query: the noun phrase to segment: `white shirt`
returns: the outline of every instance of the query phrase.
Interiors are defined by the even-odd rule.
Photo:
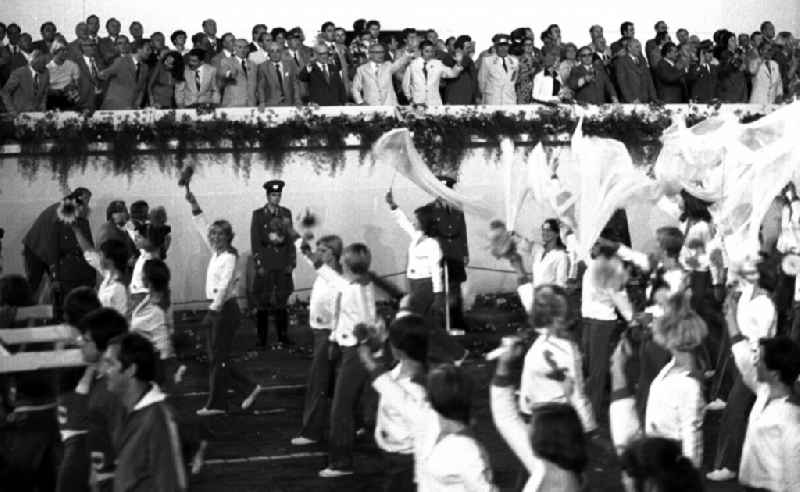
[[[373,382],[373,386],[385,404],[390,405],[403,415],[412,429],[414,446],[415,472],[418,492],[493,492],[497,490],[492,483],[492,471],[482,446],[473,438],[467,434],[442,434],[438,415],[424,399],[420,399],[419,395],[408,392],[387,374],[383,374]]]
[[[791,252],[800,253],[800,200],[794,200],[790,206],[786,205],[782,208],[781,219],[781,231],[777,243],[777,250],[782,253],[787,253]]]
[[[318,274],[313,283],[309,300],[309,324],[312,329],[333,329],[334,321],[334,314],[338,292],[333,284]],[[298,250],[302,244],[302,239],[298,238],[295,242],[298,252],[298,256],[306,259],[307,263],[313,267],[313,263],[304,255]]]
[[[675,362],[673,358],[659,373],[651,384],[647,403],[644,430],[647,436],[659,436],[677,440],[682,443],[683,455],[691,459],[695,466],[702,467],[703,443],[702,427],[705,403],[700,382],[685,368],[675,368]]]
[[[420,231],[416,230],[402,210],[398,208],[391,212],[398,225],[410,236],[411,240],[408,249],[408,259],[406,275],[410,279],[422,279],[431,278],[434,293],[442,292],[443,287],[441,262],[442,258],[442,252],[439,242],[435,239],[426,236]]]
[[[412,427],[401,411],[393,407],[381,397],[379,402],[375,430],[375,439],[377,446],[386,452],[404,454],[413,454],[414,446]],[[405,391],[410,394],[412,398],[421,402],[427,399],[425,388],[405,375],[401,376],[402,362],[389,372],[389,377]]]
[[[220,311],[224,303],[236,296],[236,290],[239,279],[239,272],[237,268],[238,257],[229,251],[218,252],[214,250],[208,240],[207,234],[210,227],[203,213],[193,217],[194,224],[212,255],[209,261],[206,274],[206,298],[212,301],[208,309],[214,311]]]
[[[94,250],[84,251],[84,257],[87,263],[103,276],[103,278],[97,289],[98,298],[102,306],[114,309],[122,315],[126,315],[128,311],[128,293],[125,284],[109,270],[103,269],[100,254]]]
[[[775,492],[787,492],[800,490],[800,415],[800,406],[784,397],[770,400],[770,387],[757,381],[753,354],[747,341],[743,340],[733,345],[732,350],[735,362],[742,376],[743,382],[758,396],[750,412],[739,472],[739,479],[742,484],[752,487],[765,489]]]
[[[573,341],[553,335],[547,330],[539,330],[539,335],[532,344],[525,356],[520,385],[519,398],[519,408],[522,413],[531,414],[534,407],[539,404],[552,402],[570,403],[576,410],[587,433],[597,428],[591,404],[585,394],[580,351]],[[560,370],[571,381],[572,389],[568,388],[563,381],[558,381],[552,377],[555,370]]]
[[[354,331],[355,326],[360,323],[364,323],[368,325],[377,326],[382,323],[377,314],[374,289],[372,283],[363,284],[345,279],[342,275],[326,265],[322,265],[317,271],[318,275],[326,281],[336,293],[336,297],[333,321],[333,328],[330,339],[343,347],[352,347],[358,344]]]
[[[248,55],[248,59],[257,65],[264,63],[268,60],[268,55],[266,51],[259,45],[255,43],[256,47],[256,51],[252,52]]]
[[[552,76],[544,71],[541,71],[534,76],[532,90],[532,98],[539,100],[553,102],[558,102],[560,99],[558,94],[553,95],[554,87],[554,80]],[[560,77],[556,76],[562,88],[564,85],[560,79]]]
[[[143,268],[146,261],[154,258],[153,254],[143,249],[139,249],[139,255],[134,265],[130,285],[130,294],[139,294],[146,293],[149,291],[144,284],[143,273]]]
[[[566,286],[569,270],[569,258],[566,250],[562,249],[553,249],[546,252],[543,246],[539,244],[535,244],[532,249],[532,282],[534,288],[541,285],[554,284],[562,287]]]
[[[131,316],[130,331],[139,333],[152,342],[155,348],[160,355],[161,361],[174,356],[166,314],[162,308],[150,301],[150,296],[148,295],[133,309]]]
[[[621,315],[627,320],[632,320],[633,310],[625,290],[616,291],[596,284],[595,278],[599,260],[591,259],[587,261],[587,268],[583,276],[581,300],[581,311],[583,317],[599,320],[617,320],[615,308],[619,310]],[[624,246],[620,245],[617,251],[617,255],[624,260],[634,263],[645,271],[649,270],[649,259],[642,253],[634,251]]]

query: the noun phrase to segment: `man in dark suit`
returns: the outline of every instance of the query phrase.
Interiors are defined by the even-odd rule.
[[[107,37],[101,38],[98,44],[99,57],[104,66],[110,65],[113,60],[120,55],[117,45],[121,30],[121,23],[116,19],[112,17],[106,23]]]
[[[660,20],[654,25],[654,29],[656,34],[654,38],[646,41],[645,46],[645,54],[648,58],[649,62],[650,53],[654,50],[658,48],[659,44],[659,33],[668,33],[668,26],[664,20]]]
[[[257,87],[258,105],[263,106],[289,106],[301,104],[300,84],[298,78],[298,70],[293,60],[282,59],[283,51],[279,44],[271,41],[267,46],[267,51],[269,58],[266,62],[258,66],[258,78]]]
[[[690,100],[700,103],[709,103],[717,98],[717,92],[719,81],[719,77],[718,66],[711,63],[713,60],[713,43],[709,40],[705,40],[697,47],[698,62],[691,67],[687,78],[690,88]]]
[[[89,30],[88,25],[84,22],[79,22],[75,27],[76,38],[67,45],[69,55],[70,59],[75,60],[82,55],[81,42],[89,39]]]
[[[285,183],[280,180],[270,180],[263,185],[267,196],[267,202],[265,206],[253,211],[251,223],[251,248],[255,273],[251,290],[257,313],[257,331],[260,348],[266,348],[270,314],[274,317],[278,341],[282,344],[290,344],[287,334],[288,330],[287,301],[294,289],[292,272],[296,265],[296,248],[292,241],[296,239],[292,223],[292,212],[280,204]]]
[[[102,104],[103,83],[98,76],[101,69],[100,61],[97,58],[97,45],[90,39],[86,39],[80,43],[81,55],[74,59],[79,68],[78,88],[79,94],[79,107],[83,110],[93,111]]]
[[[618,87],[618,95],[621,103],[650,103],[656,99],[656,94],[649,68],[641,54],[641,45],[635,38],[623,42],[625,47],[614,60],[614,72]]]
[[[676,66],[676,62],[678,58],[678,50],[674,43],[668,42],[662,46],[661,53],[662,57],[653,69],[653,73],[656,90],[659,100],[666,104],[679,104],[685,102],[686,80],[688,69],[681,69]]]
[[[314,54],[309,63],[299,74],[299,80],[308,84],[310,102],[323,106],[330,106],[345,105],[347,101],[346,89],[336,64],[329,62],[329,51],[327,45],[321,44],[314,47]]]
[[[146,42],[134,42],[133,47],[133,54],[121,56],[115,60],[110,67],[100,71],[98,77],[102,80],[108,80],[108,85],[101,109],[108,110],[139,109],[143,103],[148,79],[148,69],[146,61],[150,54],[150,44]]]
[[[621,23],[620,29],[621,37],[619,40],[612,42],[610,48],[612,57],[615,57],[625,51],[626,44],[630,40],[635,39],[635,27],[633,22],[628,21]],[[641,52],[641,45],[640,50]]]
[[[223,49],[223,47],[220,41],[217,37],[217,25],[215,20],[210,18],[203,21],[202,24],[203,33],[210,48],[210,53],[212,57]]]
[[[21,112],[45,111],[49,82],[49,73],[46,67],[48,56],[40,54],[31,61],[30,65],[25,65],[14,70],[6,83],[0,91],[0,95],[7,112],[13,114]]]
[[[600,61],[594,62],[594,54],[589,46],[581,47],[579,54],[580,64],[573,68],[568,79],[567,84],[574,92],[574,96],[576,101],[587,104],[603,104],[611,102],[616,103],[618,102],[617,94],[602,64]]]
[[[53,22],[48,21],[42,24],[40,30],[42,37],[42,39],[34,43],[34,48],[40,52],[45,54],[50,53],[50,48],[56,37],[57,29]]]

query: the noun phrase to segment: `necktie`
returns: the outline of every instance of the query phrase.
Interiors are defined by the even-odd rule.
[[[140,74],[141,67],[141,63],[136,63],[136,70],[135,79],[138,83]]]
[[[247,75],[247,69],[246,62],[243,58],[241,61],[241,66],[245,75],[246,77]]]
[[[379,77],[379,66],[376,64],[374,68],[374,74],[376,81]]]
[[[91,76],[93,80],[93,82],[95,82],[97,78],[97,70],[95,62],[93,58],[90,58],[90,62]]]
[[[501,57],[503,69],[507,74],[508,70],[505,57]]]
[[[558,76],[556,72],[551,72],[550,76],[552,77],[553,81],[553,96],[558,96],[560,92],[561,85],[558,79]]]
[[[201,76],[199,68],[198,70],[195,70],[195,83],[196,89],[199,93],[200,90],[201,84]]]
[[[300,63],[297,54],[297,52],[294,52],[293,56],[295,63],[298,68],[300,67]]]
[[[280,65],[279,63],[275,63],[275,69],[279,86],[280,86],[281,94],[285,93],[284,92],[283,83],[283,76],[281,72]]]
[[[39,77],[38,73],[35,73],[33,79],[33,83],[34,93],[38,93],[39,91]]]
[[[427,64],[423,64],[423,68],[422,70],[426,81],[427,83],[428,75]]]

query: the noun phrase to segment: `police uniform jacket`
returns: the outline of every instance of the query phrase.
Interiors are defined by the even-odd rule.
[[[291,235],[293,231],[292,224],[292,212],[287,208],[279,206],[273,214],[266,206],[253,211],[251,223],[251,248],[256,268],[262,268],[266,271],[285,271],[289,274],[296,265],[296,252]],[[284,222],[284,231],[286,238],[282,244],[276,245],[270,241],[271,224],[276,217]]]

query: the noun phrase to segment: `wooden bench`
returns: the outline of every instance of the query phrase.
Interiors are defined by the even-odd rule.
[[[22,352],[11,355],[3,355],[0,348],[0,374],[62,368],[77,367],[86,366],[83,358],[81,349],[74,349],[44,352]]]

